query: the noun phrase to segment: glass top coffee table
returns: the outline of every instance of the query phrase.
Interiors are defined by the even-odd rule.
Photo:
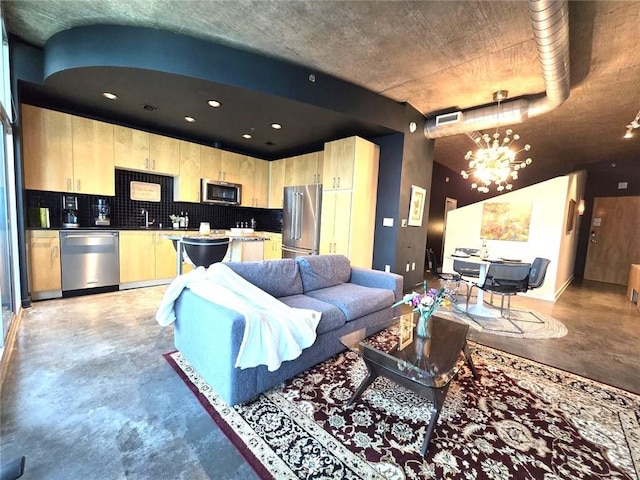
[[[382,325],[361,329],[341,337],[341,343],[362,357],[369,371],[368,375],[357,388],[347,406],[356,401],[378,376],[383,376],[432,401],[432,414],[421,449],[422,456],[426,455],[429,442],[445,400],[451,380],[455,377],[462,364],[462,353],[476,379],[477,373],[471,358],[467,342],[469,326],[465,324],[435,316],[430,319],[430,338],[423,339],[416,336],[414,326],[418,314],[413,312],[392,319]]]

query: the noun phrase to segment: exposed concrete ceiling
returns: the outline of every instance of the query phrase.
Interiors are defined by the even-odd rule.
[[[8,31],[26,42],[41,48],[53,34],[79,25],[106,24],[151,27],[215,42],[295,63],[349,81],[400,102],[407,102],[427,116],[491,103],[494,90],[509,90],[509,98],[544,93],[544,89],[527,3],[520,1],[420,1],[202,1],[180,0],[6,1],[1,2]],[[640,128],[633,139],[622,139],[625,129],[640,109],[640,44],[637,40],[640,17],[640,2],[598,2],[570,2],[570,29],[571,91],[569,99],[556,110],[512,128],[532,147],[533,165],[520,175],[538,180],[573,171],[591,163],[640,161]],[[464,154],[474,145],[466,134],[436,139],[435,160],[456,171],[465,168]]]

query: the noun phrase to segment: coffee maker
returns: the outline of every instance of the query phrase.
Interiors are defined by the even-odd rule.
[[[92,205],[92,211],[94,219],[94,224],[97,226],[110,226],[110,220],[108,216],[110,212],[110,207],[105,199],[98,199],[96,204]]]
[[[78,213],[78,201],[77,196],[69,195],[62,195],[62,228],[79,228]]]

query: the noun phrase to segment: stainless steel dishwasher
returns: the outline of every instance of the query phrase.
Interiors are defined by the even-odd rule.
[[[85,290],[78,293],[89,293],[88,289],[117,290],[119,282],[119,236],[117,231],[107,230],[77,230],[72,232],[60,231],[62,285],[63,297],[66,293]]]

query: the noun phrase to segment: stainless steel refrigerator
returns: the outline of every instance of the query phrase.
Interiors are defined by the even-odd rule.
[[[311,185],[285,187],[283,199],[283,223],[282,258],[291,258],[303,255],[315,255],[319,254],[320,238],[320,228],[322,193],[322,185],[315,184]]]

